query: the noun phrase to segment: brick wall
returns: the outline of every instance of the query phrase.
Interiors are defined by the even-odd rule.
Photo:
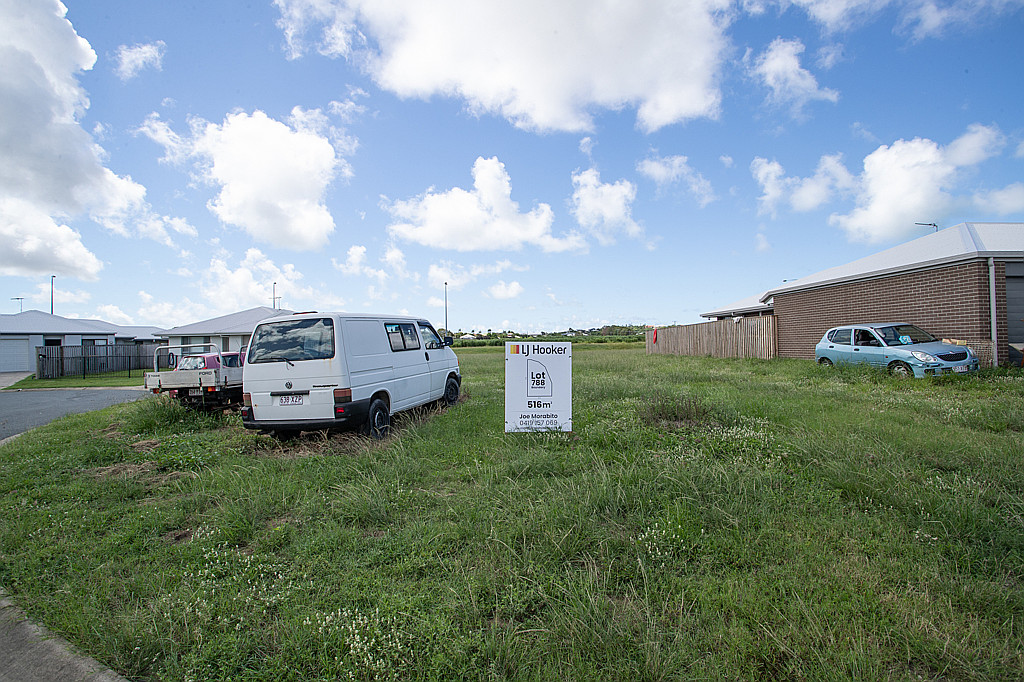
[[[778,295],[774,296],[774,310],[777,320],[779,357],[813,358],[815,345],[827,329],[843,324],[896,322],[904,321],[916,324],[940,338],[954,338],[974,342],[979,346],[991,340],[988,261],[978,260],[944,267]],[[1001,362],[1007,359],[1006,296],[1005,263],[996,261],[996,289],[999,353]],[[991,357],[991,348],[985,354]]]

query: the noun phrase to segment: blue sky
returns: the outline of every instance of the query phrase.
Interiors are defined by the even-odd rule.
[[[56,314],[168,327],[270,303],[275,291],[283,308],[410,313],[444,324],[445,285],[451,329],[545,331],[628,323],[693,323],[705,311],[927,233],[914,222],[1021,221],[1024,216],[1024,0],[840,0],[628,2],[575,1],[264,0],[196,3],[75,0],[0,0],[0,280],[0,310],[49,309],[52,274]]]

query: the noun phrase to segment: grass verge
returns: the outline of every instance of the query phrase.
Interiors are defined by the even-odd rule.
[[[1024,468],[1024,374],[1012,370],[939,380],[907,381],[853,368],[827,370],[802,361],[756,361],[646,356],[642,349],[596,348],[574,354],[574,428],[571,434],[503,434],[503,349],[460,349],[464,400],[452,410],[424,410],[398,419],[394,436],[380,445],[352,435],[310,434],[285,444],[243,430],[233,418],[200,416],[158,398],[65,419],[0,447],[0,582],[29,613],[100,660],[133,679],[554,679],[776,678],[1017,679],[1024,673]]]

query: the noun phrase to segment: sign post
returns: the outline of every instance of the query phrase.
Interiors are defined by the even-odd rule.
[[[572,344],[568,342],[505,343],[505,432],[554,431],[572,431]]]

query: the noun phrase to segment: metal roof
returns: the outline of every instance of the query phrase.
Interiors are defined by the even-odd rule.
[[[705,312],[700,314],[701,317],[709,318],[714,317],[734,317],[757,312],[770,312],[774,309],[769,297],[768,302],[762,302],[763,294],[757,294],[740,300],[712,311]]]
[[[160,337],[179,336],[201,336],[240,335],[251,334],[257,323],[269,317],[291,314],[291,310],[276,309],[262,306],[214,318],[172,328],[160,333]]]
[[[953,264],[958,262],[987,257],[1024,259],[1024,223],[968,223],[964,222],[852,262],[831,268],[785,284],[765,292],[759,300],[764,302],[776,295],[905,272]]]
[[[36,310],[30,310],[15,314],[0,315],[0,334],[84,335],[91,336],[108,336],[112,335],[116,338],[145,339],[156,339],[156,334],[162,331],[161,328],[148,326],[126,326],[95,319],[66,318]]]

